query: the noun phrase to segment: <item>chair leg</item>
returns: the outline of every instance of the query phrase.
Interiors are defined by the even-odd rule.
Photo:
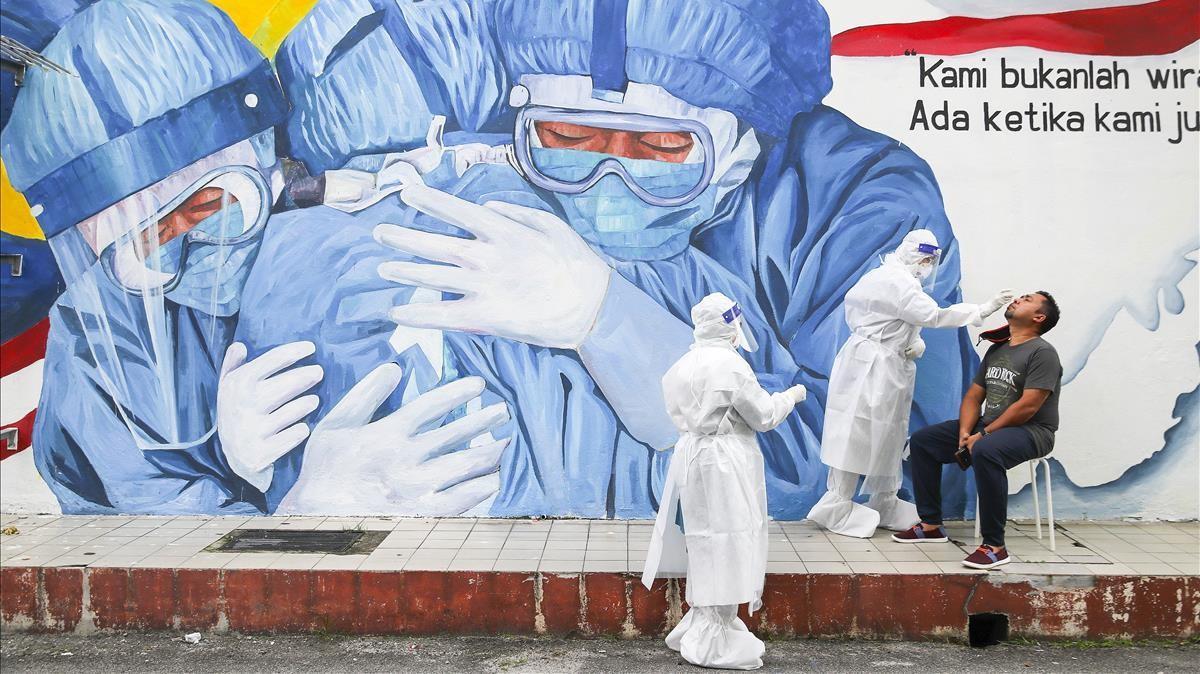
[[[976,504],[976,509],[974,529],[975,537],[976,539],[981,541],[980,515],[979,506],[979,499],[977,495]]]
[[[1047,459],[1043,458],[1039,462],[1044,465],[1045,475],[1045,483],[1047,507],[1047,516],[1049,531],[1050,548],[1052,552],[1056,551],[1056,545],[1054,516],[1051,484],[1050,465]]]
[[[1042,539],[1042,530],[1039,499],[1037,488],[1036,461],[1032,461],[1028,463],[1030,473],[1033,502],[1035,513],[1035,525],[1038,539]]]

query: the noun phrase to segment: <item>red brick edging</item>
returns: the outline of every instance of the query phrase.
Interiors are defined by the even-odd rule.
[[[362,634],[500,633],[635,636],[663,635],[681,614],[682,582],[662,580],[648,592],[634,575],[611,573],[558,574],[505,572],[221,570],[215,569],[6,567],[0,570],[0,625],[5,631],[186,630],[253,632],[320,632]],[[746,623],[759,634],[783,637],[834,636],[965,640],[968,614],[988,612],[1007,614],[1012,635],[1033,638],[1184,638],[1200,633],[1200,577],[1072,576],[770,574],[767,579],[763,609]]]

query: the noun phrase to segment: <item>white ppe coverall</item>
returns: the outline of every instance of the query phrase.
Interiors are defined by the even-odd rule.
[[[719,668],[753,669],[761,666],[764,646],[737,617],[737,605],[748,602],[751,613],[760,607],[767,560],[767,507],[763,459],[754,432],[765,432],[779,425],[806,393],[801,385],[773,395],[762,389],[748,363],[734,349],[740,342],[740,315],[727,322],[733,302],[722,294],[706,296],[692,311],[696,339],[691,348],[663,377],[663,391],[669,415],[681,433],[671,462],[642,581],[648,588],[656,576],[686,570],[686,599],[692,608],[667,638],[667,644],[694,665]],[[683,514],[683,530],[676,524],[679,507]]]
[[[807,517],[835,534],[870,538],[877,525],[892,529],[905,529],[918,519],[915,506],[895,497],[901,482],[901,460],[907,437],[916,375],[915,359],[924,351],[920,328],[954,328],[982,323],[982,317],[996,310],[1011,293],[1006,290],[984,305],[962,303],[943,308],[923,290],[922,281],[936,271],[938,248],[933,233],[925,229],[910,232],[894,253],[888,255],[881,266],[865,274],[845,296],[845,319],[852,333],[838,353],[831,372],[820,457],[829,468],[828,490]],[[862,491],[872,495],[866,507],[853,502],[860,476],[866,476]]]

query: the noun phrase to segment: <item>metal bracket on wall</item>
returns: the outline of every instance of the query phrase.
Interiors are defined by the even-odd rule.
[[[23,263],[23,255],[18,253],[2,253],[0,256],[0,266],[7,263],[10,267],[10,275],[14,277],[18,277],[22,275]]]
[[[19,435],[18,429],[15,427],[11,427],[0,430],[0,443],[6,444],[6,450],[14,452],[18,449]]]

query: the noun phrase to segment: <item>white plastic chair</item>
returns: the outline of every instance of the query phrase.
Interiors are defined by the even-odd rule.
[[[1047,515],[1049,531],[1050,551],[1056,551],[1056,544],[1050,470],[1050,466],[1046,457],[1041,457],[1027,462],[1030,472],[1037,538],[1042,540],[1042,530],[1041,515],[1037,485],[1037,464],[1044,466],[1045,484],[1047,507]],[[979,501],[977,495],[975,525],[975,536],[978,540],[981,536],[979,518]]]

